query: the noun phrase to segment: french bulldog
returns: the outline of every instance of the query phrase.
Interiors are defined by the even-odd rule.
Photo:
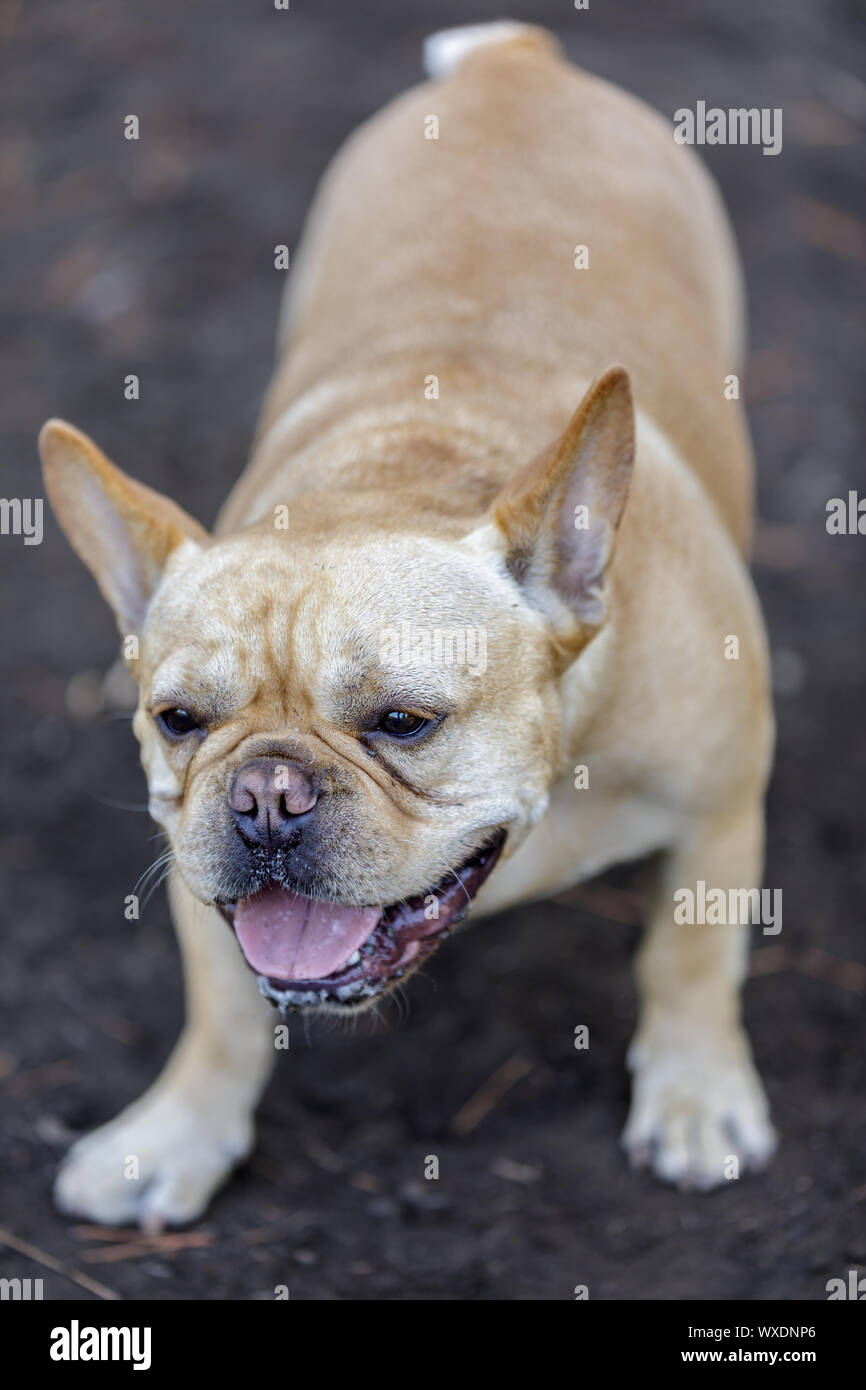
[[[743,293],[733,240],[714,183],[664,119],[621,90],[570,65],[545,30],[507,22],[435,34],[426,47],[430,81],[409,91],[355,131],[326,174],[288,280],[275,370],[248,465],[211,533],[167,498],[125,475],[71,424],[49,420],[40,437],[46,487],[59,522],[114,611],[140,695],[134,719],[154,817],[172,850],[170,898],[184,957],[189,1021],[164,1072],[140,1100],[70,1150],[55,1187],[60,1209],[100,1222],[158,1226],[192,1221],[254,1142],[253,1113],[274,1059],[274,1006],[338,1013],[368,1007],[425,963],[471,907],[473,919],[565,890],[619,861],[655,856],[646,935],[637,962],[641,1015],[628,1060],[635,1079],[623,1145],[633,1161],[678,1184],[708,1187],[723,1181],[731,1155],[748,1167],[766,1162],[776,1142],[739,1014],[749,923],[683,922],[676,903],[699,883],[752,899],[762,878],[764,796],[774,742],[764,627],[747,568],[752,506],[752,458],[741,403],[728,388],[743,363]],[[125,1156],[138,1157],[138,1181],[125,1178]]]

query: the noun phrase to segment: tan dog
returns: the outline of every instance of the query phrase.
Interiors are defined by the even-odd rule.
[[[619,861],[662,850],[639,971],[643,1010],[629,1061],[636,1075],[625,1147],[667,1179],[710,1186],[723,1178],[728,1154],[758,1165],[775,1142],[738,1013],[748,930],[675,921],[677,889],[755,890],[761,879],[764,791],[773,742],[764,630],[743,557],[751,527],[751,457],[741,408],[723,392],[741,357],[741,287],[732,242],[713,184],[667,123],[631,97],[569,66],[545,32],[507,23],[434,36],[427,64],[442,80],[410,91],[354,134],[325,177],[293,275],[280,356],[250,463],[211,537],[176,506],[123,474],[71,425],[49,421],[40,437],[47,487],[60,522],[114,609],[141,692],[135,723],[155,816],[175,851],[171,900],[185,958],[190,1020],[163,1075],[137,1104],[73,1149],[57,1182],[60,1207],[102,1222],[193,1219],[253,1141],[252,1115],[273,1058],[273,1015],[258,991],[286,1007],[361,1008],[424,961],[477,893],[474,916],[559,891]],[[140,1180],[125,1179],[125,1156],[138,1156]]]

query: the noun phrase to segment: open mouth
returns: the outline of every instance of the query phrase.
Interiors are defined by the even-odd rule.
[[[390,906],[353,907],[306,897],[274,883],[231,905],[220,905],[220,911],[234,929],[247,963],[258,976],[260,992],[282,1008],[327,1004],[356,1005],[380,992],[391,982],[426,959],[470,909],[471,902],[497,861],[506,835],[501,830],[480,851],[428,891]]]

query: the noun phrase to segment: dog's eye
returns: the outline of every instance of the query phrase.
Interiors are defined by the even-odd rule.
[[[183,737],[196,730],[200,727],[194,715],[182,708],[172,708],[160,712],[157,716],[157,722],[172,736],[176,738]]]
[[[389,711],[380,721],[377,727],[379,731],[397,738],[405,738],[418,733],[428,725],[431,721],[421,716],[402,711]]]

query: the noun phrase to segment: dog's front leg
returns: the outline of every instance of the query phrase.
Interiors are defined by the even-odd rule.
[[[105,1224],[138,1223],[149,1228],[192,1221],[204,1211],[212,1194],[253,1146],[253,1112],[268,1076],[274,1055],[273,1011],[259,995],[255,981],[227,927],[215,910],[202,907],[174,874],[170,895],[184,962],[188,1017],[182,1036],[161,1075],[145,1094],[113,1121],[74,1144],[58,1175],[54,1194],[61,1210]]]
[[[752,1061],[749,1044],[740,1020],[739,988],[746,968],[749,926],[677,921],[689,915],[687,889],[695,896],[697,909],[711,889],[751,890],[759,887],[763,854],[763,808],[759,802],[730,814],[694,823],[687,838],[662,859],[652,900],[646,937],[638,956],[637,973],[641,998],[639,1024],[628,1058],[634,1074],[632,1106],[622,1141],[635,1165],[650,1163],[659,1177],[686,1186],[712,1187],[749,1166],[762,1166],[776,1145],[763,1088]]]

